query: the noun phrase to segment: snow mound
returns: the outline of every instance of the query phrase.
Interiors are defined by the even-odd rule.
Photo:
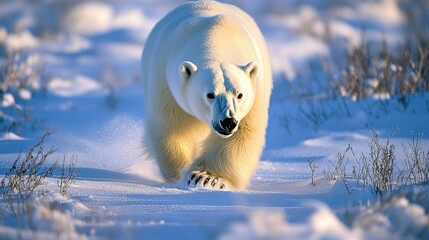
[[[15,99],[13,95],[14,94],[8,93],[4,93],[2,97],[3,97],[1,102],[1,106],[5,108],[8,107],[15,105]]]
[[[64,79],[57,77],[52,78],[48,83],[48,87],[49,91],[55,95],[66,97],[70,97],[79,96],[84,94],[103,89],[100,83],[93,79],[82,75],[78,75],[71,79]]]
[[[142,13],[138,10],[134,9],[129,9],[118,13],[113,20],[112,25],[117,28],[127,28],[139,30],[142,29],[147,28],[147,26],[145,26],[146,20]]]
[[[24,138],[12,132],[8,132],[4,133],[1,137],[0,135],[0,141],[9,140],[24,140],[27,138]]]
[[[108,56],[115,56],[115,58],[121,61],[128,60],[139,61],[141,54],[142,50],[142,46],[138,44],[116,43],[110,43],[112,44],[107,44],[103,47],[101,48],[104,53]]]
[[[361,4],[358,8],[358,12],[359,16],[363,19],[370,19],[385,25],[398,25],[402,24],[405,19],[398,4],[398,0],[383,0],[381,1],[365,3]],[[384,14],[379,14],[382,12]]]
[[[68,144],[61,146],[63,153],[59,154],[74,152],[79,160],[79,167],[100,168],[115,171],[123,171],[149,178],[157,171],[149,170],[157,166],[151,160],[145,157],[142,145],[142,140],[143,128],[141,120],[128,115],[118,115],[106,123],[100,123],[100,127],[93,129],[94,131],[85,136],[80,136],[64,134],[56,137],[55,142],[63,142]]]
[[[314,212],[310,217],[307,223],[294,223],[288,222],[284,213],[277,211],[262,209],[256,211],[249,214],[246,222],[237,223],[233,223],[228,232],[219,238],[223,240],[236,239],[364,239],[364,233],[358,229],[351,229],[344,225],[326,205],[318,202],[314,202],[309,205],[314,208]]]
[[[427,228],[427,224],[429,221],[429,216],[425,214],[425,209],[420,205],[411,203],[404,197],[396,197],[385,203],[378,202],[374,207],[359,212],[353,222],[353,226],[361,228],[373,233],[382,231],[396,234],[399,236],[403,236],[407,239],[412,239],[421,237],[426,240],[429,235]]]
[[[123,28],[137,30],[147,29],[151,27],[155,24],[151,21],[148,21],[140,11],[135,9],[128,9],[115,13],[115,12],[112,6],[106,3],[98,2],[88,2],[78,5],[73,8],[67,13],[63,19],[63,25],[71,33],[89,36],[107,32],[108,31],[117,28]]]
[[[268,47],[272,61],[272,69],[274,74],[278,74],[281,73],[285,74],[288,79],[294,79],[298,71],[294,66],[295,64],[303,61],[312,57],[322,56],[326,56],[328,53],[328,48],[326,44],[320,40],[315,38],[309,37],[304,36],[296,39],[290,40],[286,45],[284,40],[275,40],[273,41],[267,40]]]
[[[115,170],[125,169],[132,164],[139,161],[143,154],[141,145],[143,129],[142,128],[142,123],[130,116],[124,115],[117,116],[104,126],[95,136],[94,140],[88,149],[90,151],[85,155],[93,159],[99,159],[97,161],[110,169]]]
[[[427,239],[428,234],[425,229],[428,222],[428,217],[425,213],[424,209],[418,205],[409,203],[406,198],[401,197],[391,201],[389,204],[380,204],[378,209],[359,210],[359,215],[351,225],[350,227],[341,222],[341,221],[327,205],[317,201],[311,201],[305,204],[313,210],[307,221],[302,223],[296,223],[288,222],[285,213],[273,210],[259,209],[250,213],[245,222],[233,222],[226,233],[219,238],[223,240],[234,239],[391,239],[395,236],[405,236],[409,239],[416,239],[423,237],[422,239]]]
[[[0,238],[10,239],[14,239],[18,236],[23,239],[86,239],[86,237],[76,232],[76,225],[79,222],[72,218],[71,214],[82,213],[89,213],[90,209],[81,203],[66,198],[58,193],[54,193],[46,190],[43,194],[39,193],[33,193],[26,199],[25,208],[17,203],[14,206],[16,213],[13,213],[11,208],[6,209],[2,220],[8,223],[21,220],[30,223],[30,228],[24,227],[16,229],[7,226],[0,226]]]
[[[357,133],[346,132],[342,133],[334,133],[328,136],[326,136],[310,139],[303,141],[303,144],[307,146],[317,147],[321,147],[334,146],[339,143],[337,142],[340,141],[366,141],[371,140],[367,136]]]
[[[1,44],[3,38],[5,45],[8,52],[19,52],[20,50],[37,47],[39,44],[39,39],[35,37],[32,33],[26,30],[18,33],[7,34],[6,31],[2,30],[0,34],[0,42]]]
[[[110,29],[112,22],[113,12],[114,12],[111,6],[105,3],[97,2],[87,2],[76,6],[69,11],[65,16],[63,20],[64,27],[70,32],[85,35],[92,35],[104,32]]]
[[[32,94],[30,90],[26,89],[19,89],[18,91],[18,95],[21,99],[26,100],[30,100],[32,98]]]
[[[69,39],[68,37],[65,43],[64,42],[63,48],[66,53],[75,53],[83,51],[91,48],[92,46],[91,42],[88,40],[84,38],[77,35],[72,35]]]

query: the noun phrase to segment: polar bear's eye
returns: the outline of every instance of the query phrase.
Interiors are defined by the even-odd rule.
[[[206,95],[208,99],[214,99],[215,97],[213,93],[209,93]]]
[[[237,98],[240,99],[243,97],[243,94],[239,93],[241,94],[238,94]]]

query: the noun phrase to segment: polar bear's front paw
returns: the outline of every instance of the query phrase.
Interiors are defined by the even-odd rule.
[[[193,186],[205,188],[217,189],[221,189],[222,190],[227,188],[227,181],[220,177],[215,176],[205,171],[200,171],[196,170],[189,173],[187,182],[189,186]]]

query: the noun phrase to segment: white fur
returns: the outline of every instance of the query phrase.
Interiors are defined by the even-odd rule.
[[[183,4],[172,11],[155,26],[146,42],[142,58],[142,72],[146,118],[147,141],[151,152],[157,160],[164,178],[171,182],[177,181],[188,166],[191,171],[207,172],[210,176],[222,178],[234,189],[246,189],[256,168],[265,143],[265,133],[267,125],[269,100],[272,87],[272,78],[268,55],[264,40],[253,19],[237,7],[212,1],[201,1]],[[229,135],[217,131],[221,120],[232,117],[237,120],[238,126]]]

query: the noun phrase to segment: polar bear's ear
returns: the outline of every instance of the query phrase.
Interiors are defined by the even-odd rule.
[[[180,75],[184,80],[189,79],[192,74],[197,71],[198,68],[197,67],[195,64],[189,61],[185,61],[181,63],[178,70]]]
[[[252,79],[254,79],[258,74],[258,64],[254,62],[251,62],[249,63],[243,67],[243,69],[248,76]]]

